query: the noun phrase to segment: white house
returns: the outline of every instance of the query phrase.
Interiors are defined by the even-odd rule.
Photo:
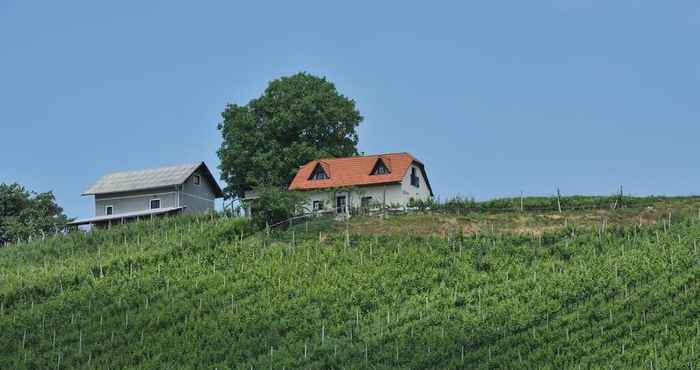
[[[424,165],[408,153],[390,153],[374,155],[314,160],[302,166],[289,186],[289,191],[302,191],[308,193],[307,209],[315,211],[332,211],[340,214],[348,213],[350,208],[359,209],[398,206],[405,206],[412,200],[429,200],[433,195]]]

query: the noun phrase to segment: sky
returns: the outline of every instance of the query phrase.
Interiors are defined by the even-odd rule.
[[[282,1],[278,2],[78,1],[45,2],[0,0],[0,182],[21,184],[36,192],[53,191],[69,217],[89,217],[95,212],[91,198],[79,195],[104,173],[203,161],[218,175],[216,151],[222,141],[217,126],[226,103],[244,104],[261,94],[270,80],[303,71],[330,79],[342,94],[354,99],[364,119],[359,128],[359,149],[367,154],[408,151],[425,164],[434,192],[441,198],[458,195],[480,199],[518,195],[552,195],[559,187],[563,194],[612,194],[622,185],[625,191],[637,195],[677,195],[700,194],[697,142],[700,136],[700,4],[696,1],[598,1],[594,0],[413,2],[405,1]]]

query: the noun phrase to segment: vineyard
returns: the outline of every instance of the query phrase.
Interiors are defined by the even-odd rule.
[[[638,222],[637,213],[614,223],[596,213],[587,224],[585,218],[555,219],[559,226],[536,233],[518,233],[504,227],[485,227],[469,234],[462,226],[431,232],[414,232],[436,215],[402,216],[372,222],[405,232],[367,232],[367,218],[347,223],[307,222],[282,231],[254,232],[247,223],[214,215],[177,217],[131,224],[89,233],[77,233],[0,249],[0,369],[130,368],[207,369],[408,369],[517,368],[522,369],[699,368],[700,352],[700,221],[696,208],[688,207],[683,211],[646,214],[646,222]]]

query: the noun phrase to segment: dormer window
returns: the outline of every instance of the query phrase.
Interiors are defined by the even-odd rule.
[[[329,179],[329,177],[323,168],[320,164],[317,164],[310,177],[309,180],[324,180]]]
[[[371,175],[383,175],[390,174],[388,167],[387,167],[382,159],[378,159],[371,173]]]

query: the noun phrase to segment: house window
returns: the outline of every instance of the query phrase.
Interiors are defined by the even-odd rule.
[[[371,204],[373,198],[371,196],[361,197],[361,207],[365,209],[369,208]]]
[[[340,214],[345,213],[347,212],[346,205],[346,196],[337,196],[336,199],[336,213]]]
[[[150,209],[158,209],[161,207],[161,203],[160,199],[153,199],[151,200],[150,201]]]
[[[200,182],[201,180],[199,175],[194,175],[193,180],[194,184],[196,185],[200,185]]]
[[[313,210],[316,211],[320,211],[324,209],[324,202],[321,200],[317,200],[313,201]]]
[[[420,178],[417,176],[415,167],[412,167],[411,170],[411,185],[415,186],[416,187],[420,187]]]
[[[309,179],[312,180],[322,180],[329,179],[329,177],[323,168],[320,164],[317,164],[312,173]]]
[[[109,205],[111,206],[106,206],[105,209],[105,215],[113,215],[113,206]]]
[[[377,163],[376,163],[371,175],[382,175],[389,174],[390,172],[388,168],[385,164],[381,159],[378,159]]]

